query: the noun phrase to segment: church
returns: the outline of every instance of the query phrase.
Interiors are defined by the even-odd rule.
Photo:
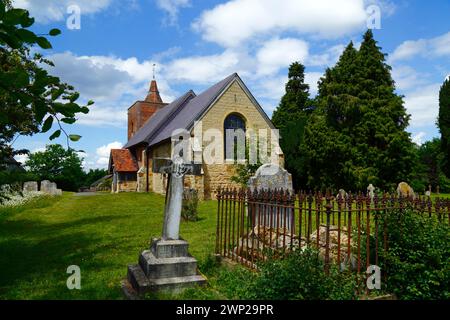
[[[142,101],[136,101],[128,110],[128,141],[122,149],[111,149],[109,165],[109,171],[113,175],[112,192],[152,192],[164,194],[167,186],[167,175],[152,172],[152,160],[160,158],[171,158],[174,146],[172,136],[178,129],[190,133],[189,139],[194,139],[194,131],[209,137],[208,132],[217,132],[223,136],[231,130],[238,130],[247,136],[250,132],[266,130],[270,135],[274,126],[267,115],[236,72],[197,95],[192,89],[170,103],[163,102],[159,93],[156,80],[152,80],[147,97]],[[236,171],[236,159],[227,159],[224,138],[221,142],[222,147],[215,150],[214,157],[222,160],[215,163],[208,163],[202,159],[202,153],[209,145],[208,139],[204,139],[192,141],[192,153],[196,153],[196,159],[200,155],[202,165],[201,176],[186,176],[185,187],[197,189],[200,199],[214,199],[216,190],[221,187],[238,187],[230,180]],[[275,156],[283,166],[283,155],[281,150],[278,146]]]

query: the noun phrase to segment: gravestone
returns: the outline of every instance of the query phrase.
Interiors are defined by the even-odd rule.
[[[344,189],[340,189],[338,192],[337,196],[336,194],[336,199],[342,198],[340,199],[346,199],[347,195],[347,193]]]
[[[181,157],[176,157],[172,160],[168,159],[153,159],[153,172],[158,173],[164,173],[169,175],[169,180],[167,186],[163,231],[161,239],[153,239],[149,250],[143,251],[139,257],[139,263],[136,265],[128,265],[127,282],[123,287],[125,293],[130,296],[130,289],[139,295],[151,292],[166,290],[177,292],[186,287],[205,284],[207,280],[197,272],[197,260],[188,254],[188,242],[180,238],[179,233],[185,175],[201,175],[201,164],[185,163]]]
[[[47,181],[49,180],[45,180],[41,182],[41,186],[40,191],[49,195],[55,196],[59,196],[62,195],[62,190],[57,188],[57,184],[53,182]]]
[[[278,190],[284,190],[293,193],[292,175],[286,170],[277,165],[271,164],[263,164],[256,172],[254,176],[249,179],[248,186],[251,191]],[[269,204],[266,208],[261,208],[262,213],[259,210],[259,206],[249,206],[249,213],[252,217],[253,227],[257,226],[261,226],[275,228],[285,228],[291,230],[294,224],[293,222],[294,216],[293,208],[280,207],[274,206]]]
[[[415,199],[415,194],[413,189],[405,182],[400,182],[397,188],[397,193],[399,197],[404,197],[402,198],[411,197]]]
[[[23,188],[23,192],[38,192],[38,182],[34,181],[27,181],[29,182],[25,182]]]
[[[367,188],[367,194],[370,198],[372,202],[373,202],[375,194],[374,191],[375,191],[375,187],[371,184],[369,184],[369,186]]]

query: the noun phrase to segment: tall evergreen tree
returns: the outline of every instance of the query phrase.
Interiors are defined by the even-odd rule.
[[[304,157],[300,149],[304,134],[304,130],[307,120],[307,110],[309,106],[309,85],[305,83],[305,68],[300,62],[294,62],[290,66],[288,75],[289,79],[286,85],[286,93],[282,98],[280,104],[273,114],[272,121],[276,128],[280,129],[280,135],[281,139],[280,144],[285,156],[285,168],[292,174],[295,187],[299,187],[303,182],[303,175]]]
[[[299,120],[301,118],[305,115],[305,109],[309,106],[307,105],[309,98],[309,85],[305,83],[305,68],[300,62],[295,62],[290,65],[288,75],[289,79],[286,85],[286,93],[282,98],[280,104],[277,109],[273,112],[272,119],[273,124],[279,129],[285,127],[287,122]]]
[[[414,151],[410,136],[406,131],[410,119],[404,107],[402,97],[395,93],[395,85],[390,73],[391,69],[385,62],[385,57],[369,29],[365,35],[359,51],[354,48],[352,43],[346,48],[335,67],[328,69],[319,83],[319,92],[317,100],[318,109],[309,123],[306,131],[304,147],[307,153],[309,182],[310,187],[330,187],[364,190],[369,183],[385,188],[392,188],[396,183],[409,179],[414,161]]]
[[[441,136],[441,147],[444,154],[442,166],[444,172],[446,176],[450,178],[450,77],[448,77],[443,84],[440,90],[439,101],[439,112],[438,125],[440,130]]]

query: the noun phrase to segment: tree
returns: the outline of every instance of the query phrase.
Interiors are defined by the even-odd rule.
[[[51,140],[58,138],[63,132],[66,136],[68,145],[70,141],[78,141],[81,137],[77,135],[67,134],[61,123],[72,124],[76,121],[76,114],[89,112],[88,106],[94,104],[90,100],[86,106],[81,106],[76,103],[80,95],[71,86],[64,83],[57,77],[51,76],[41,65],[53,66],[53,63],[38,53],[31,54],[31,49],[36,45],[43,49],[53,48],[45,36],[36,35],[28,29],[34,24],[34,19],[30,17],[28,11],[11,7],[9,1],[0,0],[0,167],[4,164],[4,160],[17,154],[25,153],[27,150],[13,150],[10,143],[19,135],[32,135],[39,132],[47,132],[52,129],[53,124],[57,123],[57,128],[50,137]],[[61,32],[57,29],[51,29],[48,36],[58,36]]]
[[[64,149],[61,145],[55,144],[47,145],[45,151],[31,154],[29,158],[26,162],[26,166],[28,167],[30,172],[37,176],[41,180],[49,180],[57,183],[58,187],[68,191],[77,191],[83,184],[85,174],[82,168],[82,160],[73,149]]]
[[[90,186],[91,184],[108,175],[108,171],[105,169],[90,169],[85,175],[83,181],[83,186]]]
[[[304,74],[305,68],[300,62],[294,62],[290,66],[288,75],[289,79],[285,87],[286,91],[285,95],[282,98],[280,104],[277,109],[273,112],[272,119],[273,124],[280,130],[284,128],[289,121],[296,121],[304,117],[308,105],[309,95],[309,85],[305,83],[305,76]]]
[[[304,184],[304,158],[300,149],[304,134],[304,130],[307,120],[310,106],[309,91],[309,85],[305,83],[305,68],[300,62],[295,62],[290,65],[288,75],[289,79],[286,85],[286,93],[282,98],[280,104],[273,114],[272,121],[276,128],[280,130],[280,146],[284,153],[285,157],[285,168],[292,174],[293,178],[294,186],[297,187]]]
[[[395,84],[390,73],[391,67],[386,64],[384,55],[374,39],[370,30],[365,33],[360,49],[356,50],[351,42],[347,47],[335,67],[326,70],[324,77],[319,81],[319,90],[317,99],[317,108],[307,125],[305,132],[305,141],[302,147],[308,160],[307,169],[309,187],[328,187],[364,190],[370,182],[381,188],[393,188],[396,183],[409,179],[414,163],[414,151],[410,136],[406,131],[409,121],[409,116],[406,112],[402,97],[395,93]]]
[[[440,90],[439,99],[439,112],[438,125],[440,130],[441,136],[441,148],[444,154],[444,157],[442,167],[447,177],[450,177],[450,77],[448,77],[443,84]]]

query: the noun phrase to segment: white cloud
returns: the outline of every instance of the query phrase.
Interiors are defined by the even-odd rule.
[[[220,54],[203,56],[194,56],[173,60],[164,68],[165,76],[172,80],[204,84],[214,82],[222,79],[226,76],[236,71],[237,71],[240,60],[238,53],[228,50],[227,50]]]
[[[421,131],[414,135],[413,134],[412,141],[415,143],[420,146],[421,145],[424,143],[424,139],[426,136],[427,135],[426,132]]]
[[[310,87],[310,96],[313,97],[318,94],[318,83],[319,79],[323,76],[323,73],[317,72],[309,72],[305,73],[305,81]]]
[[[168,17],[167,21],[169,25],[173,25],[176,24],[178,16],[179,10],[179,9],[184,7],[188,7],[192,4],[190,0],[157,0],[157,6],[168,14]]]
[[[397,47],[392,54],[389,59],[391,62],[400,60],[404,60],[412,58],[419,55],[423,57],[439,57],[450,56],[450,31],[449,33],[433,38],[429,39],[409,40],[404,42]]]
[[[415,69],[409,66],[396,66],[394,65],[392,69],[392,76],[396,83],[396,88],[400,90],[408,90],[418,86],[418,85],[422,85],[426,83],[428,76],[427,74],[422,74],[418,73]]]
[[[405,94],[405,106],[407,110],[411,115],[411,121],[410,125],[414,128],[428,126],[434,126],[438,115],[439,109],[439,92],[441,84],[434,84],[423,87],[421,87],[415,91]]]
[[[275,34],[285,31],[292,31],[302,34],[310,34],[321,37],[330,38],[342,36],[364,28],[367,15],[365,11],[363,0],[317,0],[313,1],[307,0],[234,0],[218,5],[212,9],[204,11],[201,15],[193,24],[193,28],[202,34],[203,39],[214,42],[226,47],[234,47],[253,37],[270,33]]]
[[[35,18],[37,22],[46,23],[54,21],[61,21],[68,17],[67,9],[70,5],[75,4],[79,6],[81,10],[81,14],[94,14],[107,8],[113,0],[79,0],[75,1],[71,0],[38,0],[40,1],[32,0],[14,0],[13,3],[14,7],[23,8],[29,10],[31,15]]]
[[[257,52],[258,68],[258,75],[269,75],[277,73],[281,68],[285,68],[295,61],[304,62],[308,56],[308,44],[302,40],[291,38],[283,38],[285,39],[274,38],[264,44],[261,49]]]
[[[95,165],[98,167],[102,168],[107,166],[109,162],[110,153],[111,149],[120,149],[124,146],[121,142],[116,141],[105,145],[104,145],[96,149],[96,154]]]
[[[343,52],[345,48],[345,45],[341,44],[340,45],[336,45],[331,47],[327,49],[322,53],[313,55],[310,55],[306,61],[306,65],[309,66],[321,66],[330,67],[336,64],[336,63]]]

